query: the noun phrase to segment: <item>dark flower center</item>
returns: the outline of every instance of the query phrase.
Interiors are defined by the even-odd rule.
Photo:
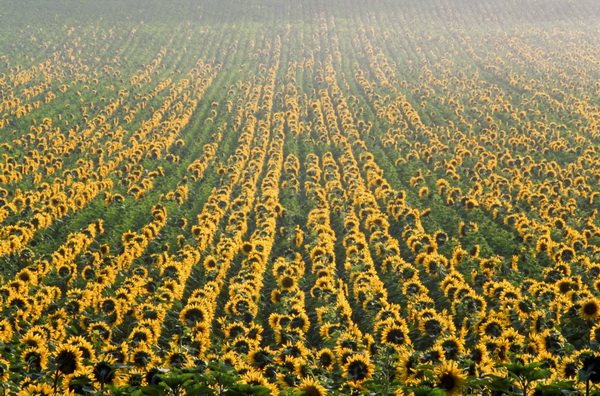
[[[439,385],[440,388],[447,391],[452,390],[454,389],[457,384],[457,380],[456,379],[452,373],[445,373],[441,375]]]
[[[591,315],[589,316],[596,315],[598,312],[598,307],[596,303],[592,301],[587,303],[583,306],[583,312],[587,315]]]
[[[74,352],[68,351],[64,351],[59,354],[56,359],[56,363],[59,371],[67,375],[71,374],[75,372],[77,368],[77,357]]]

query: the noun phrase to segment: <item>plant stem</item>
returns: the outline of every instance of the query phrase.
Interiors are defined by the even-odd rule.
[[[586,379],[586,390],[585,392],[586,396],[589,396],[590,388],[590,383],[589,379],[590,378]]]
[[[57,368],[54,375],[53,392],[53,394],[55,394],[57,393],[57,389],[59,376],[59,372],[58,368]]]

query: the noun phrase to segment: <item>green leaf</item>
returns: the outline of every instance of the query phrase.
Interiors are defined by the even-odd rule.
[[[186,387],[186,395],[193,396],[210,395],[214,394],[214,390],[205,385],[201,384],[197,384]]]
[[[493,375],[487,377],[491,379],[485,382],[484,386],[490,390],[502,392],[509,393],[511,389],[514,385],[513,382],[508,379]]]
[[[511,375],[519,379],[523,378],[530,382],[547,378],[552,373],[548,370],[539,368],[545,363],[541,362],[535,362],[524,365],[520,362],[510,364],[503,364],[508,370]]]
[[[576,391],[577,389],[574,381],[558,381],[545,385],[539,382],[534,390],[541,392],[542,395],[552,396],[554,395],[558,396],[562,395],[571,394],[572,391]]]
[[[413,388],[407,389],[411,391],[412,391],[415,396],[444,396],[447,394],[444,390],[436,388],[433,389],[429,387],[425,386],[420,386],[422,387]]]
[[[161,386],[157,385],[149,385],[151,386],[146,386],[141,389],[143,395],[150,396],[161,396],[166,395],[165,391]]]

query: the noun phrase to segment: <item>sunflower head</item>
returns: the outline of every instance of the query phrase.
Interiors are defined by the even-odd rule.
[[[332,367],[334,365],[335,361],[335,356],[333,352],[329,349],[327,348],[323,348],[318,352],[317,357],[318,362],[319,366],[324,367],[322,368],[328,369]]]
[[[102,388],[107,384],[112,384],[115,380],[117,369],[114,364],[117,360],[109,356],[104,356],[96,362],[93,367],[92,375],[96,382],[102,385],[101,388]]]
[[[286,290],[290,290],[294,288],[296,285],[296,280],[291,276],[286,275],[284,276],[283,276],[278,279],[278,283],[282,288]]]
[[[249,242],[246,242],[242,244],[241,249],[244,254],[249,255],[254,249],[254,248],[253,244]]]
[[[257,367],[261,369],[265,367],[273,361],[273,356],[269,350],[264,348],[256,349],[249,354],[249,361],[252,366]]]
[[[446,393],[446,395],[460,395],[464,386],[466,379],[465,375],[461,373],[461,371],[452,363],[447,364],[440,365],[436,370],[436,375],[437,387],[444,390]]]
[[[591,298],[581,302],[581,306],[579,312],[580,317],[586,320],[594,321],[600,318],[600,300],[595,298]]]
[[[382,343],[386,344],[390,344],[397,347],[406,346],[411,346],[411,341],[408,335],[409,333],[408,328],[404,325],[405,326],[397,325],[387,325],[383,330],[381,336]]]
[[[356,383],[360,383],[366,380],[370,379],[373,374],[374,370],[373,366],[369,359],[367,355],[356,353],[349,356],[344,366],[344,370],[345,376],[348,380]]]
[[[54,359],[54,363],[56,364],[57,370],[63,374],[68,375],[75,373],[82,368],[82,353],[80,349],[75,345],[70,344],[66,344],[59,347],[56,352]]]

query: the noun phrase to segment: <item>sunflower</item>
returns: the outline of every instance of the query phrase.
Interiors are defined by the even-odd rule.
[[[296,387],[300,382],[300,381],[296,375],[292,372],[289,372],[285,373],[281,373],[277,374],[277,384],[279,388],[287,389],[291,387]]]
[[[493,349],[493,357],[496,362],[509,362],[509,352],[511,345],[507,340],[501,338],[499,339],[495,339],[492,341],[495,345]]]
[[[82,357],[82,353],[80,349],[75,345],[68,344],[64,344],[57,348],[54,358],[54,362],[59,372],[65,375],[73,374],[80,370],[83,366]]]
[[[491,360],[489,354],[488,349],[485,344],[480,342],[473,347],[470,352],[467,356],[469,360],[480,366],[485,364]]]
[[[499,317],[492,316],[485,319],[479,324],[478,328],[480,336],[488,336],[493,338],[497,338],[501,336],[504,330],[505,326],[505,320]]]
[[[399,377],[402,382],[405,382],[411,378],[414,378],[417,374],[417,368],[420,364],[420,353],[416,352],[410,352],[408,350],[401,352],[398,367]]]
[[[226,344],[222,346],[224,351],[234,351],[242,355],[246,355],[250,351],[258,346],[258,342],[254,340],[250,340],[243,336],[240,336],[233,339],[227,340]]]
[[[481,250],[480,245],[475,245],[469,250],[469,254],[471,258],[478,258]]]
[[[452,303],[452,312],[456,315],[461,310],[461,315],[466,314],[473,318],[482,318],[486,313],[487,304],[485,298],[470,289],[464,294],[461,292],[466,289],[462,288],[457,291],[455,299]]]
[[[319,350],[316,356],[317,361],[319,366],[325,368],[323,369],[328,369],[332,368],[334,364],[336,359],[334,353],[328,348],[324,348]]]
[[[296,390],[301,393],[302,396],[323,396],[327,395],[327,391],[325,387],[320,384],[319,382],[312,378],[307,378],[302,380],[300,384],[296,388]]]
[[[254,245],[250,242],[246,242],[242,244],[241,248],[242,252],[246,255],[249,255],[254,249]]]
[[[304,333],[305,333],[309,330],[310,326],[310,322],[308,316],[305,312],[302,312],[298,314],[293,316],[291,321],[290,324],[290,328],[300,330]]]
[[[521,320],[528,319],[535,310],[535,305],[528,297],[524,297],[518,301],[514,306],[516,312]]]
[[[291,276],[283,276],[277,279],[277,284],[278,282],[279,286],[285,290],[291,290],[295,288],[297,284],[296,285],[296,280]]]
[[[28,371],[33,372],[40,372],[44,371],[47,367],[48,360],[49,354],[45,346],[40,347],[31,347],[24,349],[20,356],[21,356],[21,360],[26,366]]]
[[[62,386],[63,390],[63,394],[71,395],[82,394],[86,393],[86,389],[93,388],[93,368],[89,366],[85,366],[76,373],[65,377]]]
[[[248,361],[252,366],[257,367],[261,369],[265,367],[273,361],[273,356],[270,350],[265,348],[257,348],[248,354]]]
[[[128,358],[129,362],[135,366],[141,368],[146,368],[153,364],[156,359],[154,352],[146,346],[142,345],[135,349],[129,353]]]
[[[437,338],[442,335],[445,331],[449,330],[453,330],[453,323],[447,319],[438,314],[434,311],[430,309],[426,309],[421,312],[422,315],[419,319],[418,328],[422,334],[432,338]],[[433,314],[429,315],[428,312],[433,312]]]
[[[112,335],[112,331],[110,327],[106,323],[102,322],[95,322],[87,325],[87,330],[91,337],[94,338],[97,336],[102,339],[106,341],[110,339]]]
[[[420,295],[425,295],[428,291],[426,287],[416,278],[413,278],[404,283],[402,289],[403,294],[410,298],[416,298]]]
[[[207,272],[208,271],[213,271],[217,269],[218,265],[217,259],[214,256],[210,255],[206,257],[204,261],[203,260],[203,265]]]
[[[564,352],[564,346],[567,342],[562,334],[553,328],[549,328],[536,335],[536,339],[540,347],[539,355],[545,351],[552,353],[553,354],[562,355]]]
[[[370,379],[374,372],[374,368],[367,355],[362,354],[358,353],[353,353],[347,360],[343,367],[343,370],[347,379],[357,384],[359,384],[366,380]]]
[[[544,351],[535,356],[534,361],[538,362],[542,364],[540,368],[549,370],[555,373],[558,368],[558,363],[557,361],[558,357],[553,354],[546,351]]]
[[[409,331],[407,325],[389,324],[383,328],[381,336],[381,343],[386,344],[392,345],[395,347],[409,347],[412,345],[411,341],[409,337]]]
[[[108,385],[113,384],[117,378],[116,379],[116,375],[118,370],[116,366],[115,367],[116,359],[108,355],[104,355],[99,357],[92,367],[92,377],[95,382],[101,386],[97,387],[101,389]]]
[[[130,346],[135,348],[141,345],[150,345],[154,344],[157,338],[154,333],[152,329],[147,327],[138,325],[137,327],[133,329],[128,338],[130,341]]]
[[[581,306],[579,310],[579,314],[581,318],[586,320],[593,321],[600,319],[600,300],[594,298],[590,298],[585,300],[580,303]]]
[[[517,330],[512,327],[505,329],[501,337],[502,341],[506,342],[509,348],[509,352],[514,353],[518,353],[522,349],[525,344],[525,337],[518,332]]]
[[[164,358],[165,363],[168,367],[183,368],[188,368],[192,367],[194,363],[193,358],[190,354],[181,348],[176,346],[169,351]]]
[[[309,355],[309,350],[305,347],[303,343],[299,341],[294,342],[288,342],[280,348],[279,353],[279,358],[283,361],[286,357],[303,358]]]
[[[560,362],[558,366],[558,372],[560,377],[568,379],[576,379],[578,375],[581,370],[581,363],[576,358],[572,357],[564,357]]]
[[[182,323],[190,327],[194,326],[198,323],[207,321],[210,317],[209,310],[204,305],[197,303],[189,304],[181,311],[179,318]]]
[[[444,352],[446,359],[451,360],[458,360],[465,352],[464,342],[459,338],[455,336],[450,336],[443,339],[438,339],[435,346],[441,348]]]
[[[436,367],[435,373],[436,379],[436,386],[440,389],[444,390],[448,396],[463,394],[461,393],[466,381],[466,376],[457,368],[453,362],[451,363],[446,363],[440,366]]]

